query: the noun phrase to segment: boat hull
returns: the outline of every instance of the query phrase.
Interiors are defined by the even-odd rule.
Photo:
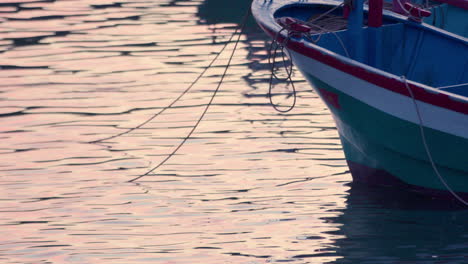
[[[435,172],[425,148],[413,100],[395,93],[385,91],[376,87],[374,93],[349,93],[354,90],[364,90],[362,80],[349,75],[327,74],[327,66],[294,52],[292,56],[295,63],[314,89],[321,97],[331,111],[339,132],[345,156],[354,180],[373,185],[392,186],[427,193],[434,196],[451,197],[447,189],[443,184],[439,176],[443,178],[452,190],[456,191],[459,195],[468,197],[468,165],[465,152],[468,148],[468,140],[461,135],[452,135],[450,128],[446,127],[444,132],[434,128],[445,126],[441,124],[431,124],[432,128],[423,125],[425,139],[439,175]],[[463,114],[449,113],[440,108],[427,105],[421,112],[423,121],[425,115],[438,115],[445,120],[457,120],[463,124],[467,117]],[[418,101],[419,107],[424,104]],[[334,83],[333,87],[328,83]]]
[[[355,38],[350,29],[321,34],[318,38],[309,38],[299,34],[289,34],[274,20],[279,17],[293,16],[304,22],[312,15],[331,9],[334,4],[318,0],[313,3],[299,4],[292,0],[266,2],[258,0],[253,2],[252,11],[259,25],[272,37],[280,43],[285,43],[290,58],[329,108],[336,123],[348,164],[354,180],[375,185],[392,186],[444,197],[454,197],[452,192],[456,192],[459,196],[468,198],[468,158],[466,154],[468,147],[468,94],[450,92],[447,87],[468,81],[466,73],[466,61],[463,57],[468,48],[466,39],[423,24],[413,23],[390,13],[384,16],[384,25],[377,29],[364,27],[360,33],[368,41],[381,40],[380,45],[386,44],[384,49],[374,49],[375,44],[362,49],[369,53],[363,55],[355,51],[362,48],[351,43]]]
[[[363,183],[367,185],[393,188],[397,188],[399,190],[407,190],[436,198],[447,199],[454,199],[453,194],[449,192],[446,188],[442,189],[427,187],[407,183],[394,174],[387,171],[383,168],[369,167],[366,162],[370,159],[366,155],[362,156],[363,152],[356,155],[355,148],[348,143],[346,139],[342,138],[341,139],[347,159],[347,163],[353,178],[354,183],[355,182]],[[466,201],[468,198],[468,192],[464,191],[457,191],[457,195]],[[360,160],[357,162],[352,160]],[[431,177],[434,175],[426,175]],[[384,166],[380,164],[380,167]]]

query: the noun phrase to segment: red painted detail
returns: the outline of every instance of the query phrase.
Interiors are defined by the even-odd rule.
[[[280,17],[282,18],[278,18],[277,17],[276,22],[279,24],[284,28],[288,28],[291,24],[295,23],[296,19],[295,19],[291,17]]]
[[[276,19],[277,23],[281,25],[284,29],[285,28],[290,31],[300,33],[306,33],[310,32],[312,28],[304,23],[303,21],[290,17],[283,17]]]
[[[404,8],[409,12],[413,19],[413,20],[420,21],[422,17],[429,17],[432,13],[428,10],[421,8],[409,2],[405,2],[407,3],[404,3]]]
[[[348,19],[349,17],[349,15],[351,11],[351,7],[349,5],[345,5],[343,8],[343,18]]]
[[[339,102],[339,95],[333,92],[326,90],[322,88],[318,88],[323,100],[329,105],[330,105],[337,109],[341,109],[341,106]]]
[[[370,27],[380,27],[382,26],[383,8],[383,0],[369,0],[369,6],[368,25]]]
[[[318,61],[322,63],[349,74],[385,89],[409,97],[411,97],[407,88],[400,78],[394,78],[366,70],[358,65],[351,65],[331,54],[320,51],[317,46],[306,46],[305,44],[295,40],[290,40],[287,44],[288,48],[303,55]],[[415,99],[430,104],[464,114],[468,114],[468,102],[459,100],[455,100],[446,94],[428,91],[422,87],[415,84],[407,83],[414,95]],[[276,32],[261,23],[258,24],[271,36],[275,38]],[[285,37],[278,36],[278,41],[283,41]]]

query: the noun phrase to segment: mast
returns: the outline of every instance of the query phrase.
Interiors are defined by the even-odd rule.
[[[363,5],[364,7],[364,0],[351,0],[352,5],[348,19],[348,31],[349,41],[351,48],[351,55],[353,59],[363,63],[368,63],[373,66],[379,67],[381,63],[381,56],[382,44],[381,31],[383,12],[383,0],[369,0],[368,27],[370,27],[365,30],[369,32],[366,37],[363,20],[364,16]],[[368,41],[367,46],[364,40]],[[367,48],[368,52],[365,52]]]
[[[348,19],[348,30],[349,42],[351,47],[350,54],[353,59],[358,61],[363,62],[364,58],[364,45],[363,22],[363,8],[364,0],[352,0],[351,3],[352,4]]]
[[[371,27],[377,28],[382,26],[383,8],[383,0],[369,0],[369,9],[368,22],[368,26]]]
[[[368,44],[369,53],[368,62],[371,66],[378,68],[382,67],[382,50],[383,48],[382,31],[381,27],[383,22],[383,0],[369,0],[368,26],[369,33]]]

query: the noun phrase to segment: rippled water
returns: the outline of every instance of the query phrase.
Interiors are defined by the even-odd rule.
[[[116,135],[140,124],[171,103],[204,69],[229,38],[249,5],[249,1],[208,0],[198,1],[133,0],[122,2],[106,1],[3,0],[0,4],[0,122],[0,224],[0,263],[7,263],[392,263],[466,263],[468,255],[468,212],[407,194],[396,195],[352,184],[333,121],[327,109],[298,73],[294,74],[299,104],[288,114],[277,113],[269,106],[267,95],[270,67],[267,61],[268,38],[251,22],[242,37],[225,80],[208,113],[193,135],[169,161],[153,173],[134,182],[127,181],[147,172],[171,153],[190,131],[216,88],[233,46],[229,46],[220,60],[182,100],[140,129],[116,138],[95,144],[89,142]]]

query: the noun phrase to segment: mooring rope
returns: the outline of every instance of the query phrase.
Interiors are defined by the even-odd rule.
[[[164,107],[159,111],[143,122],[136,126],[128,129],[121,133],[104,138],[88,142],[87,143],[93,144],[112,139],[122,136],[129,133],[142,127],[153,120],[158,116],[170,108],[181,99],[184,95],[188,93],[192,88],[204,75],[212,66],[217,60],[222,53],[231,42],[235,35],[238,33],[239,27],[236,27],[235,31],[231,35],[229,39],[211,61],[195,79],[191,83],[183,92],[168,105]],[[246,13],[241,21],[247,21],[248,13]],[[246,22],[241,22],[244,23]]]
[[[291,37],[298,34],[304,37],[313,43],[317,43],[320,39],[323,33],[331,32],[335,36],[342,47],[347,57],[351,57],[350,56],[342,40],[334,30],[339,30],[346,27],[346,23],[336,16],[329,16],[330,13],[344,6],[344,2],[328,10],[324,13],[303,22],[307,26],[316,28],[315,30],[307,33],[295,31],[283,25],[283,28],[277,32],[270,45],[269,51],[268,62],[271,66],[270,80],[269,81],[268,97],[271,105],[277,112],[286,113],[292,110],[296,106],[297,100],[297,93],[292,76],[293,70],[292,53],[289,51],[289,64],[285,56],[287,49],[287,44]],[[293,101],[291,105],[285,109],[281,109],[278,105],[273,102],[273,80],[280,81],[278,82],[284,81],[289,84],[291,84],[292,90]],[[275,73],[276,59],[278,51],[280,51],[282,55],[283,65],[286,72],[286,78],[281,78]],[[286,35],[280,44],[278,40],[280,36],[286,30]],[[312,39],[311,33],[318,35],[316,39]]]
[[[293,67],[292,58],[290,58],[289,66],[285,55],[285,48],[289,39],[289,31],[287,36],[280,45],[278,41],[279,35],[287,28],[283,28],[278,31],[275,37],[272,41],[270,45],[269,51],[268,62],[271,66],[270,80],[269,81],[268,97],[271,105],[277,112],[286,113],[290,111],[295,107],[297,100],[297,96],[296,91],[292,77]],[[272,92],[273,88],[273,78],[280,82],[283,81],[289,82],[291,84],[292,88],[293,103],[286,109],[280,109],[273,101],[273,96]],[[282,55],[283,65],[286,72],[286,78],[283,79],[277,76],[275,72],[276,59],[278,51],[280,48]]]
[[[172,157],[176,154],[176,153],[184,144],[191,136],[203,119],[217,94],[220,88],[227,73],[229,67],[233,58],[239,42],[240,40],[248,19],[250,15],[250,8],[244,16],[241,26],[236,28],[236,33],[240,27],[240,30],[238,34],[238,37],[235,43],[231,54],[229,58],[223,73],[219,82],[204,110],[190,131],[187,135],[175,149],[162,161],[157,165],[145,173],[128,181],[129,182],[133,182],[139,179],[148,175],[157,169],[164,164]]]
[[[419,125],[422,142],[426,153],[433,169],[437,176],[440,181],[451,194],[460,202],[467,206],[468,206],[468,202],[466,201],[455,192],[448,184],[440,173],[435,163],[429,148],[426,138],[424,130],[422,117],[418,106],[412,90],[409,85],[405,76],[401,76],[401,78],[407,89],[412,99],[416,112],[419,121]]]

